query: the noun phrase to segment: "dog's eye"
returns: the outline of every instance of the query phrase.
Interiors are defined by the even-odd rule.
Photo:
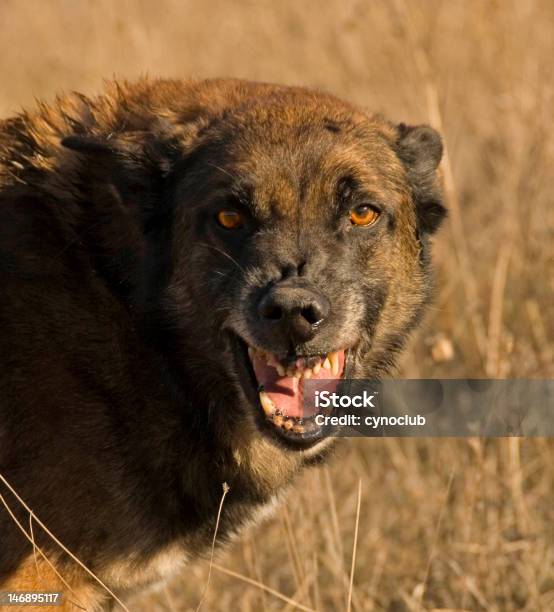
[[[355,208],[350,211],[350,220],[353,225],[362,226],[369,226],[375,223],[380,216],[380,212],[373,207],[369,205],[362,205]]]
[[[219,225],[226,229],[239,229],[243,227],[244,223],[244,217],[240,213],[235,210],[227,209],[223,209],[217,213],[216,218]]]

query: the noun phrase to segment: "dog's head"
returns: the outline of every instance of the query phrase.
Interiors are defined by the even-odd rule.
[[[324,432],[304,411],[302,393],[305,379],[317,377],[335,386],[341,378],[377,378],[388,371],[429,297],[428,238],[437,228],[444,215],[436,170],[443,152],[439,135],[428,126],[395,126],[380,118],[370,117],[333,98],[297,90],[283,90],[250,98],[209,120],[204,118],[174,133],[165,125],[163,135],[147,132],[129,142],[114,137],[109,143],[79,137],[66,139],[65,145],[86,155],[104,187],[95,189],[97,194],[110,192],[127,217],[140,226],[123,250],[118,245],[118,265],[104,253],[106,274],[115,276],[115,285],[151,329],[164,328],[162,346],[177,373],[182,372],[193,395],[207,399],[195,407],[218,427],[251,427],[279,443],[298,450],[318,445]]]

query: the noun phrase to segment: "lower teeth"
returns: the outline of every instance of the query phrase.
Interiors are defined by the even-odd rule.
[[[259,395],[260,402],[265,413],[267,415],[273,414],[275,411],[275,407],[273,402],[270,398],[265,392],[261,391]]]
[[[282,414],[277,410],[275,405],[267,393],[262,390],[259,394],[260,403],[267,418],[269,420],[277,427],[282,427],[287,431],[292,431],[298,434],[304,433],[305,427],[294,418],[289,418]]]

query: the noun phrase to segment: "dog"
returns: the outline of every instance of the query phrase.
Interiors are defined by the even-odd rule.
[[[0,123],[0,475],[0,590],[64,590],[65,609],[104,609],[121,597],[163,579],[186,562],[209,553],[223,493],[216,543],[223,544],[272,509],[302,468],[319,463],[332,451],[332,439],[302,408],[302,389],[306,379],[380,378],[390,373],[409,333],[419,321],[432,293],[429,239],[445,216],[438,168],[442,153],[441,137],[429,126],[396,125],[327,94],[300,88],[225,79],[190,81],[144,79],[135,83],[113,82],[95,99],[72,93]],[[102,587],[41,528],[42,524],[103,583]],[[45,558],[65,577],[64,586]],[[39,555],[29,541],[30,527]]]

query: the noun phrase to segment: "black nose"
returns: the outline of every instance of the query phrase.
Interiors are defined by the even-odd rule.
[[[263,321],[272,325],[275,330],[289,336],[294,343],[304,342],[312,338],[316,333],[318,328],[329,314],[330,304],[326,297],[313,288],[298,286],[275,285],[261,299],[258,306],[258,312]]]

